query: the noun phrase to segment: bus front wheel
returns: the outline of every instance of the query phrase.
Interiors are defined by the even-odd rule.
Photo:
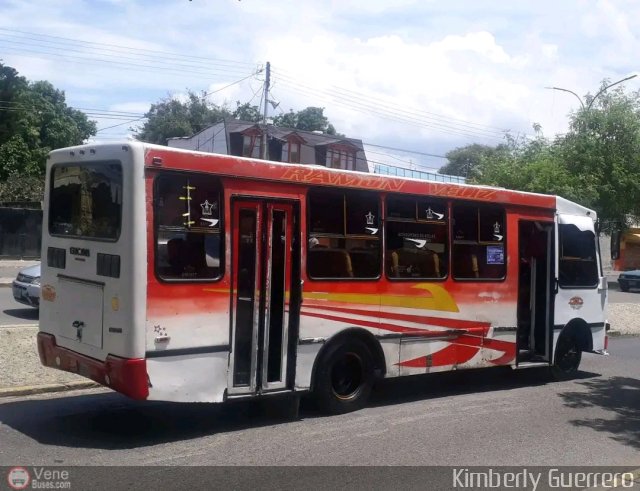
[[[552,373],[553,377],[557,380],[567,380],[573,378],[576,374],[580,365],[582,352],[578,346],[575,338],[570,335],[561,335],[557,342]]]
[[[370,351],[364,342],[357,339],[351,339],[329,347],[327,352],[323,355],[317,371],[314,389],[314,395],[320,409],[324,412],[331,414],[341,414],[361,409],[365,406],[372,389],[374,378],[374,361]]]

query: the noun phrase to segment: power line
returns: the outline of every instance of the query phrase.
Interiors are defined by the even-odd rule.
[[[175,70],[183,69],[188,72],[195,68],[197,71],[214,69],[218,72],[225,72],[233,74],[245,73],[245,69],[240,67],[214,66],[210,68],[205,68],[201,61],[197,64],[161,59],[149,59],[147,54],[146,57],[130,56],[120,53],[116,55],[112,55],[106,52],[111,50],[93,48],[85,49],[79,49],[71,45],[56,46],[46,43],[22,42],[0,38],[0,43],[9,44],[8,48],[11,49],[48,54],[53,53],[46,50],[54,50],[53,54],[64,48],[65,54],[74,53],[79,53],[79,55],[74,54],[70,56],[82,59],[92,59],[98,55],[105,58],[94,58],[99,61],[128,64],[127,60],[138,62],[135,66],[152,66],[156,68],[163,68]],[[151,65],[140,65],[140,63],[151,63]],[[88,55],[90,58],[80,55]]]
[[[472,129],[494,133],[503,133],[508,130],[497,127],[446,116],[427,111],[418,111],[408,108],[400,108],[403,113],[410,113],[426,119],[431,119],[435,121],[450,124],[454,124],[468,127]],[[372,98],[366,96],[361,93],[331,85],[331,89],[336,92],[338,96],[349,97],[350,99],[363,100],[369,105]],[[398,109],[397,105],[390,101],[385,103],[380,103],[381,95],[377,94],[375,96],[377,106],[381,104],[387,108]],[[313,87],[299,83],[296,78],[288,75],[282,75],[278,69],[280,76],[307,88],[314,90]],[[328,88],[322,91],[333,94]]]
[[[129,124],[147,118],[144,116],[139,118],[128,121],[110,126],[102,128],[96,130],[96,134],[100,132],[127,124]]]
[[[367,142],[363,142],[364,145],[396,151],[398,151],[415,154],[431,157],[441,158],[446,159],[448,157],[440,155],[428,153],[420,151],[410,150],[400,148],[381,145]]]
[[[354,104],[347,101],[337,100],[333,98],[302,89],[290,84],[283,82],[291,90],[300,94],[324,99],[329,101],[333,104],[349,108],[356,111],[370,115],[376,115],[384,119],[390,120],[423,128],[430,128],[439,132],[470,137],[487,139],[488,140],[500,141],[503,138],[496,136],[492,136],[476,132],[469,130],[452,127],[447,127],[440,124],[436,124],[423,121],[416,118],[406,117],[399,113],[395,114],[388,111],[379,111],[372,107],[367,107],[360,104]]]
[[[203,98],[208,96],[219,92],[239,83],[240,83],[256,74],[252,74],[248,76],[243,78],[242,78],[211,92],[203,94]],[[126,124],[148,118],[146,116],[142,116],[142,117],[129,121],[97,130],[97,132],[102,131]]]
[[[12,52],[16,52],[24,56],[35,58],[44,58],[37,55],[48,55],[45,59],[49,60],[52,56],[69,62],[76,63],[100,65],[100,66],[109,65],[124,67],[130,69],[140,71],[160,71],[170,73],[179,74],[177,75],[188,73],[205,77],[208,79],[213,76],[221,76],[220,72],[225,70],[212,71],[204,68],[196,70],[192,69],[175,69],[168,66],[162,66],[121,61],[109,59],[72,55],[66,55],[55,52],[29,49],[27,48],[14,48],[5,46],[5,48]],[[232,74],[239,74],[237,71]]]
[[[209,64],[213,62],[233,65],[246,66],[254,66],[254,64],[246,62],[241,62],[236,60],[220,59],[191,55],[187,55],[180,53],[140,48],[131,48],[133,47],[114,44],[93,42],[76,39],[30,32],[13,29],[4,28],[0,28],[0,31],[19,34],[24,38],[29,39],[33,37],[53,40],[61,40],[65,42],[69,42],[75,45],[79,44],[100,47],[101,49],[110,48],[114,48],[131,52],[149,53],[160,55],[164,58],[190,59],[195,60]]]
[[[403,122],[417,123],[421,126],[436,128],[442,131],[494,139],[498,137],[498,132],[494,133],[484,130],[460,127],[454,123],[450,124],[430,121],[423,118],[417,117],[406,116],[405,112],[400,112],[397,108],[387,109],[383,107],[380,109],[380,105],[369,102],[364,103],[360,103],[349,98],[330,94],[327,96],[321,93],[327,91],[320,91],[313,89],[304,89],[285,80],[282,82],[292,90],[297,92],[311,94],[315,97],[319,96],[332,101],[335,104],[339,104],[360,111],[366,110],[368,112],[383,115],[391,116],[397,121],[399,117]],[[303,87],[306,86],[299,84]]]
[[[207,92],[203,94],[203,98],[208,96],[219,92],[227,88],[242,82],[243,81],[256,75],[259,73],[261,73],[262,69],[259,69],[259,70],[239,80],[233,82],[221,88],[217,89],[213,91]]]

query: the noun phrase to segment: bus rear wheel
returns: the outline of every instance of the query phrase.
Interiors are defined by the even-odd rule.
[[[314,389],[314,395],[320,409],[324,412],[331,414],[342,414],[358,410],[364,407],[370,396],[374,379],[374,359],[365,343],[357,339],[351,339],[344,342],[330,346],[320,361],[316,377]]]
[[[558,340],[554,359],[554,363],[551,368],[553,377],[557,380],[567,380],[573,378],[576,374],[580,365],[582,352],[578,346],[575,337],[568,335],[561,335]]]

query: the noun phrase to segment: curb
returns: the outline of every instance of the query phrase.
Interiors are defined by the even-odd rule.
[[[15,396],[21,396],[39,394],[65,391],[95,388],[101,387],[101,385],[92,381],[80,381],[76,382],[72,382],[52,384],[29,386],[10,387],[6,388],[0,388],[0,398]]]
[[[606,333],[610,337],[619,337],[623,336],[630,337],[636,337],[640,336],[640,333],[634,332],[630,332],[624,333],[618,330],[611,330]]]

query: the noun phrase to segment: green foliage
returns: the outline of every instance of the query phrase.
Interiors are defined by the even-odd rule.
[[[578,181],[562,163],[558,147],[542,137],[538,137],[532,140],[508,138],[507,143],[496,148],[495,152],[482,158],[477,170],[479,175],[471,180],[482,184],[497,186],[524,191],[558,195],[580,203],[586,206],[592,206],[596,198],[596,194],[592,186],[577,186]]]
[[[274,117],[274,125],[282,127],[298,129],[308,131],[319,131],[331,135],[337,135],[335,128],[328,120],[328,118],[323,114],[324,108],[318,107],[308,107],[295,113],[292,109],[287,113]]]
[[[479,177],[479,166],[483,158],[492,158],[499,150],[499,148],[478,144],[472,144],[464,147],[460,147],[450,151],[446,155],[448,163],[441,168],[438,172],[442,174],[461,176],[472,179]]]
[[[580,187],[589,186],[597,190],[597,197],[594,202],[594,206],[599,212],[602,220],[623,223],[640,216],[640,95],[637,91],[627,95],[622,88],[618,87],[602,94],[593,102],[590,108],[580,110],[571,115],[571,127],[569,133],[557,142],[562,152],[562,160],[572,175],[576,176]],[[607,85],[607,81],[603,81],[603,87]],[[587,100],[593,100],[588,95]]]
[[[237,107],[233,114],[234,118],[244,121],[253,122],[260,122],[262,119],[262,115],[258,107],[249,103],[241,104],[240,101],[237,101]]]
[[[168,138],[190,136],[211,125],[220,122],[225,118],[232,117],[232,113],[225,107],[216,105],[207,101],[204,93],[199,95],[189,90],[185,103],[170,96],[153,105],[145,115],[147,119],[141,130],[137,132],[136,137],[140,140],[156,144],[167,145]]]
[[[587,95],[587,106],[570,115],[570,127],[568,133],[551,141],[543,137],[540,125],[534,124],[536,137],[532,139],[515,139],[507,134],[506,143],[493,148],[475,144],[455,149],[447,154],[449,161],[439,172],[465,176],[468,168],[470,182],[526,191],[558,195],[595,209],[606,229],[617,223],[628,223],[640,218],[640,92],[627,93],[619,87],[601,93],[597,98]],[[609,83],[605,79],[601,88],[606,88]]]
[[[247,103],[236,102],[236,109],[232,112],[225,106],[221,106],[208,102],[204,93],[200,95],[190,91],[187,96],[187,100],[183,101],[168,97],[153,105],[145,115],[147,119],[143,127],[136,133],[136,137],[140,140],[158,144],[166,145],[169,138],[191,136],[202,130],[227,118],[232,118],[250,122],[262,122],[262,115],[258,106]],[[276,126],[292,128],[310,131],[319,130],[332,135],[336,135],[335,128],[323,114],[324,108],[309,107],[297,112],[290,111],[273,119]]]
[[[52,149],[81,144],[90,136],[96,133],[96,123],[88,120],[85,114],[66,105],[64,92],[55,88],[47,81],[29,82],[14,69],[0,63],[0,151],[0,201],[16,201],[22,199],[41,201],[42,184],[47,155]],[[19,184],[23,189],[16,189]]]
[[[38,202],[42,200],[44,195],[44,176],[27,176],[12,175],[7,180],[0,182],[0,202]]]
[[[287,128],[297,128],[298,120],[298,113],[290,109],[288,113],[282,114],[273,118],[274,124],[276,126]]]

